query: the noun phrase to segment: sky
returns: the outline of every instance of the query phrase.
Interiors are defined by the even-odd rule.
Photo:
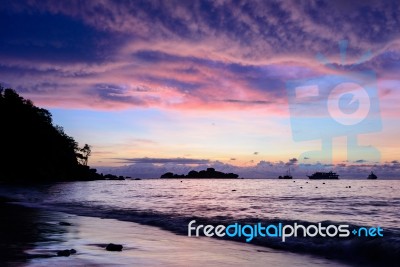
[[[366,177],[372,169],[382,178],[395,178],[400,168],[400,108],[397,103],[400,99],[400,5],[395,1],[171,1],[33,1],[3,1],[0,7],[0,84],[13,89],[36,104],[51,111],[54,123],[61,126],[82,145],[88,143],[93,148],[89,163],[100,170],[138,177],[157,177],[165,171],[184,172],[212,167],[225,171],[234,171],[245,177],[274,177],[290,168],[300,176],[318,170],[334,170],[346,177]]]

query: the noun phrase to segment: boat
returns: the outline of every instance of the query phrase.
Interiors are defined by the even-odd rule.
[[[278,179],[293,179],[293,178],[290,172],[290,169],[289,169],[284,176],[279,176]]]
[[[378,178],[371,170],[371,173],[369,174],[367,179],[377,179]]]
[[[316,172],[310,176],[308,176],[310,180],[311,179],[339,179],[339,175],[331,171],[329,172]]]

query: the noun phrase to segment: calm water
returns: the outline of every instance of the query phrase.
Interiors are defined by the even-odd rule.
[[[65,211],[77,214],[111,218],[159,226],[165,229],[182,233],[187,232],[187,222],[194,218],[206,222],[217,223],[231,223],[237,221],[261,222],[274,221],[291,222],[295,221],[316,222],[327,221],[362,226],[379,226],[384,228],[385,237],[377,241],[373,240],[365,244],[354,242],[351,246],[362,246],[375,250],[381,247],[391,248],[387,257],[396,256],[400,248],[400,181],[378,180],[341,180],[331,181],[289,180],[285,181],[279,180],[248,179],[240,180],[182,180],[176,179],[170,180],[150,179],[137,181],[103,181],[62,183],[54,185],[20,189],[7,188],[3,194],[17,195],[20,200],[35,205],[40,205],[55,210]],[[286,249],[303,251],[307,249],[322,254],[327,251],[338,249],[340,244],[334,240],[326,240],[322,245],[312,240],[292,240],[283,247],[274,243],[261,244]],[[353,251],[359,251],[360,247],[356,247]]]
[[[400,225],[400,181],[379,180],[375,181],[361,180],[316,181],[300,180],[287,181],[254,179],[248,180],[182,180],[149,180],[136,181],[101,181],[58,184],[53,186],[19,191],[19,198],[34,202],[82,207],[94,207],[106,210],[124,210],[128,212],[142,211],[163,214],[191,217],[197,216],[206,218],[219,216],[224,218],[245,219],[253,218],[262,219],[272,219],[299,220],[312,222],[331,221],[373,226],[379,225],[386,228],[398,229]]]

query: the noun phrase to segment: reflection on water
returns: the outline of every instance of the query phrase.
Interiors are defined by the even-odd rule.
[[[36,209],[32,209],[16,205],[0,203],[2,215],[1,223],[0,250],[0,262],[24,262],[29,259],[38,258],[46,258],[56,256],[56,250],[38,250],[33,253],[26,253],[30,251],[34,251],[38,244],[45,244],[49,245],[58,243],[64,240],[64,234],[68,232],[52,220],[56,219],[52,214],[50,221],[48,213]]]
[[[245,218],[299,220],[318,222],[327,220],[331,221],[396,228],[400,225],[400,181],[376,180],[378,181],[356,180],[321,181],[297,180],[289,181],[275,180],[185,180],[158,180],[124,181],[102,181],[59,184],[44,189],[45,193],[35,190],[20,192],[20,196],[24,198],[28,197],[32,201],[56,204],[72,204],[107,209],[117,209],[129,211],[145,211],[190,217],[230,217],[236,219]]]
[[[400,247],[400,195],[400,181],[339,180],[335,181],[283,180],[181,180],[162,180],[156,179],[136,181],[102,181],[63,183],[31,187],[18,188],[6,187],[0,188],[0,194],[13,196],[30,205],[44,207],[53,211],[66,211],[73,214],[94,216],[100,218],[112,218],[159,226],[172,231],[186,234],[188,221],[194,218],[214,222],[233,222],[237,220],[263,221],[272,220],[284,221],[289,220],[314,222],[329,221],[368,226],[379,226],[385,229],[385,237],[378,240],[368,240],[360,242],[356,240],[339,242],[334,240],[302,239],[292,239],[283,245],[272,240],[262,240],[258,244],[268,247],[278,247],[287,251],[305,252],[342,259],[360,259],[369,261],[371,257],[377,265],[383,258],[389,263],[398,261],[399,256],[396,252]],[[109,220],[96,219],[92,235],[86,235],[91,232],[91,227],[81,228],[88,223],[79,223],[80,219],[75,219],[75,228],[60,227],[57,222],[69,219],[62,217],[55,219],[53,214],[47,219],[45,214],[40,216],[32,215],[32,221],[43,221],[37,232],[30,233],[36,245],[32,250],[29,245],[23,248],[32,256],[54,255],[55,250],[68,249],[78,246],[83,253],[74,256],[91,262],[105,251],[97,245],[112,241],[97,239],[101,237],[113,237],[107,235],[107,231],[115,231],[114,225],[121,222],[114,221],[110,226],[99,231],[100,222]],[[222,241],[214,239],[206,242],[214,244]],[[129,236],[128,230],[119,236]],[[154,248],[159,242],[149,246]]]
[[[102,219],[90,217],[76,216],[58,212],[52,212],[12,206],[9,210],[15,216],[11,223],[19,223],[18,228],[11,225],[3,225],[2,229],[8,229],[9,237],[4,243],[0,242],[3,249],[7,249],[9,257],[0,259],[3,265],[36,267],[43,266],[165,266],[191,266],[195,267],[212,266],[294,266],[298,265],[315,267],[319,266],[344,267],[348,265],[325,259],[306,255],[301,255],[255,246],[205,238],[191,238],[177,235],[151,227],[128,222],[123,222],[110,219]],[[109,252],[104,249],[105,245],[111,243],[123,244],[124,248],[122,252]],[[72,248],[78,252],[68,257],[55,257],[57,251]],[[66,222],[72,225],[59,225],[59,222]]]

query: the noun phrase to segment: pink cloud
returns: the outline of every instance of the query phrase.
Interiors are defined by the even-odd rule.
[[[30,1],[27,6],[13,5],[16,12],[38,11],[43,13],[62,14],[81,21],[98,30],[124,36],[124,42],[118,43],[105,62],[89,63],[63,63],[43,60],[34,64],[29,60],[18,58],[5,58],[2,64],[11,68],[22,69],[24,73],[4,73],[3,78],[6,83],[21,89],[23,94],[41,105],[52,107],[103,109],[126,109],[138,107],[154,107],[172,109],[264,109],[273,114],[283,114],[282,107],[287,104],[284,81],[337,72],[323,66],[313,58],[316,52],[325,53],[332,62],[339,62],[337,40],[344,37],[350,40],[349,46],[353,47],[349,54],[349,61],[355,61],[365,50],[372,49],[376,51],[372,62],[387,51],[400,51],[395,35],[383,44],[371,41],[357,31],[351,31],[352,25],[362,15],[357,11],[352,12],[355,4],[333,6],[329,12],[325,12],[322,23],[309,14],[317,7],[312,3],[307,6],[297,3],[278,1],[273,5],[260,1],[248,3],[233,4],[229,1],[217,1],[211,4],[217,15],[214,22],[203,12],[198,2],[189,4],[168,2],[158,4],[150,2],[149,6],[168,17],[166,22],[149,11],[139,7],[133,2],[118,3],[106,0],[94,2],[81,2]],[[140,61],[132,56],[142,51],[151,51],[171,56],[176,60],[155,62]],[[245,74],[230,70],[229,66],[234,64],[260,71],[265,70],[266,81],[282,83],[278,86],[260,82],[257,89],[256,83],[259,73],[249,71]],[[180,22],[186,35],[181,34],[170,25],[170,21]],[[117,86],[124,89],[113,92],[99,89],[99,85]],[[376,12],[388,12],[383,5],[375,5]],[[397,76],[397,71],[384,73],[386,78]],[[385,26],[391,31],[394,26],[389,19]],[[383,65],[376,61],[374,66],[378,72]],[[350,17],[343,17],[343,11],[350,11]],[[373,24],[372,28],[383,26]],[[369,13],[365,20],[370,21]],[[341,27],[328,27],[337,24]],[[235,26],[230,27],[228,20]]]

